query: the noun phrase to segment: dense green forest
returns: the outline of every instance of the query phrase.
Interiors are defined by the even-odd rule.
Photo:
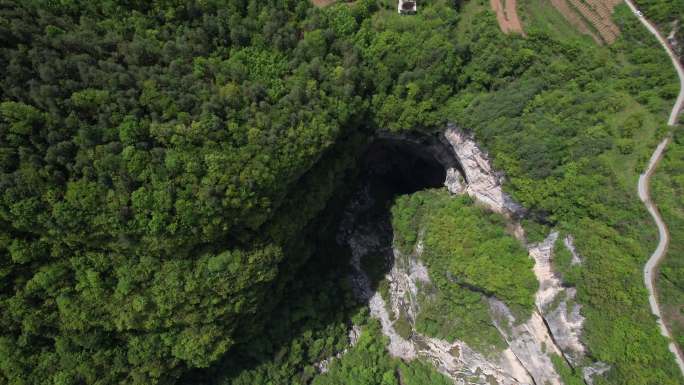
[[[333,144],[351,149],[357,144],[353,134],[363,109],[356,55],[348,44],[337,42],[327,26],[335,21],[313,12],[306,1],[137,2],[70,2],[59,6],[41,2],[0,2],[3,68],[0,136],[2,145],[0,221],[2,225],[1,364],[3,381],[11,383],[169,383],[189,367],[207,367],[238,342],[250,341],[266,319],[262,314],[275,304],[284,283],[312,251],[304,229],[323,208],[353,157],[331,148]],[[361,5],[339,19],[340,34],[367,12]]]
[[[374,321],[356,320],[365,326],[361,346],[332,367],[329,375],[318,378],[312,364],[344,349],[353,315],[363,311],[352,297],[345,278],[348,254],[333,243],[339,209],[357,177],[359,156],[376,130],[435,132],[450,120],[473,132],[508,177],[507,190],[531,211],[526,225],[540,238],[552,226],[572,233],[586,262],[574,279],[587,321],[584,338],[593,358],[609,363],[613,369],[596,384],[679,384],[679,374],[649,312],[640,272],[656,234],[634,191],[636,177],[656,140],[664,133],[665,116],[678,87],[666,56],[623,5],[614,17],[624,33],[613,47],[597,47],[581,37],[560,39],[540,25],[529,25],[526,38],[502,35],[486,2],[424,1],[416,17],[398,17],[394,1],[363,0],[316,10],[307,0],[89,1],[0,0],[0,137],[0,384],[162,384],[185,383],[257,384],[347,383],[362,362],[369,371],[358,384],[397,383],[396,372],[416,383],[444,381],[422,363],[404,364],[388,358]]]

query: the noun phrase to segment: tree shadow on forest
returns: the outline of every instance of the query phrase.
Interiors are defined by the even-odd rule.
[[[236,346],[211,368],[191,371],[181,379],[180,384],[251,384],[259,382],[290,383],[294,377],[305,384],[317,373],[308,365],[342,351],[347,343],[347,333],[352,324],[351,317],[367,306],[366,301],[360,300],[352,279],[353,269],[350,264],[353,248],[362,249],[361,265],[369,278],[371,291],[377,290],[380,282],[393,265],[392,243],[393,239],[390,210],[396,197],[426,189],[443,187],[446,176],[446,168],[455,166],[460,167],[454,159],[444,159],[452,151],[435,136],[413,137],[385,135],[371,143],[359,159],[359,173],[354,177],[348,194],[340,194],[330,202],[324,213],[312,226],[316,248],[312,256],[285,287],[283,299],[270,315],[263,333],[249,341]],[[330,335],[336,340],[330,344]]]

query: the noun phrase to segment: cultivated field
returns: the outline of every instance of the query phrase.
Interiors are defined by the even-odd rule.
[[[565,17],[568,22],[574,26],[581,32],[591,36],[598,43],[612,44],[620,34],[620,30],[613,22],[611,17],[615,6],[621,2],[621,0],[550,0],[554,7]]]
[[[311,0],[314,6],[319,7],[324,7],[336,2],[336,0]]]

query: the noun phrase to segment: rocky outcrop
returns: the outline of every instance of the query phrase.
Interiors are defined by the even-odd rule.
[[[565,246],[571,254],[572,258],[571,261],[571,265],[578,265],[582,263],[582,259],[581,257],[577,251],[574,244],[574,238],[570,235],[566,235],[564,239],[564,244]]]
[[[601,375],[605,373],[610,370],[610,366],[602,362],[597,362],[592,365],[583,368],[582,372],[584,381],[588,385],[594,385],[594,377]]]
[[[449,125],[444,134],[444,138],[452,147],[465,175],[466,186],[465,192],[477,201],[487,206],[493,211],[515,218],[521,216],[524,212],[523,207],[512,200],[508,195],[503,192],[502,185],[504,179],[502,174],[494,171],[491,167],[488,155],[481,149],[470,135],[453,125]]]
[[[489,298],[490,308],[495,326],[504,337],[512,352],[533,379],[536,384],[560,385],[562,382],[553,365],[550,358],[550,353],[561,355],[545,325],[544,320],[536,310],[527,322],[520,324],[505,304],[495,298]]]
[[[475,351],[462,341],[451,342],[423,335],[413,330],[408,338],[401,337],[394,327],[402,315],[413,327],[419,308],[417,300],[419,288],[430,284],[427,268],[420,262],[419,257],[422,250],[422,242],[419,241],[413,253],[403,256],[398,250],[394,251],[395,263],[385,278],[389,284],[389,307],[381,294],[376,292],[369,301],[371,315],[381,322],[383,334],[389,338],[388,352],[392,355],[408,361],[419,357],[433,363],[438,370],[452,379],[455,384],[510,385],[533,384],[532,380],[511,350],[507,349],[496,357],[488,358]]]
[[[571,366],[578,366],[585,353],[585,348],[580,341],[584,318],[580,313],[581,307],[575,300],[576,289],[564,287],[560,278],[553,270],[552,261],[553,251],[559,235],[557,232],[552,232],[544,241],[529,248],[530,255],[535,261],[534,271],[540,283],[540,287],[535,298],[535,303],[538,310],[543,316],[555,343]],[[581,260],[574,247],[572,236],[566,236],[563,243],[573,255],[573,263],[581,263]]]
[[[388,282],[391,295],[389,299],[392,311],[395,319],[401,315],[405,316],[407,321],[413,324],[419,311],[419,305],[417,300],[418,294],[418,284],[425,285],[430,283],[430,281],[427,269],[418,259],[411,256],[404,256],[396,249],[394,249],[394,263],[390,272],[385,276]],[[422,241],[419,241],[416,247],[416,254],[422,253]]]
[[[450,193],[458,195],[462,194],[466,192],[466,188],[465,181],[460,171],[454,168],[449,168],[446,172],[446,177],[444,185],[445,185]]]
[[[528,247],[530,255],[535,261],[534,271],[540,283],[540,287],[535,299],[538,313],[530,321],[536,325],[527,325],[527,331],[539,325],[545,325],[545,337],[538,333],[538,339],[519,336],[526,343],[518,344],[528,357],[536,349],[529,345],[533,340],[537,344],[552,341],[558,352],[572,365],[578,364],[586,350],[579,340],[584,320],[581,314],[581,306],[574,301],[576,293],[575,289],[563,287],[561,279],[554,273],[551,260],[554,246],[559,235],[554,232],[545,241]],[[453,192],[464,191],[474,199],[494,211],[504,214],[513,219],[517,218],[524,214],[524,209],[503,192],[502,185],[504,179],[502,174],[494,171],[491,167],[488,155],[478,146],[473,137],[451,124],[444,133],[444,137],[453,148],[462,168],[467,184],[465,188],[459,188],[458,184],[447,178],[447,186],[453,185],[457,187],[448,189]],[[564,238],[564,243],[572,255],[572,265],[581,264],[581,258],[575,247],[573,237],[569,235]],[[518,222],[512,223],[513,231],[517,238],[524,242],[524,233]],[[530,370],[535,378],[549,378],[552,383],[555,376],[550,373],[534,375],[534,371]],[[492,307],[501,312],[501,304]],[[544,322],[540,324],[535,317],[540,317]],[[517,339],[513,336],[509,336],[512,342]]]
[[[387,348],[391,355],[408,361],[419,358],[432,362],[438,370],[451,378],[455,384],[506,385],[533,385],[533,381],[512,351],[508,349],[494,357],[487,357],[477,352],[461,341],[450,342],[422,335],[413,330],[409,336],[402,337],[398,332],[396,326],[401,316],[413,326],[419,307],[417,299],[420,288],[430,284],[427,268],[420,262],[419,257],[422,252],[422,241],[418,241],[414,250],[410,254],[405,255],[386,245],[391,245],[391,231],[387,232],[387,223],[383,223],[385,219],[362,223],[358,220],[371,210],[374,202],[367,190],[361,190],[356,195],[346,210],[338,232],[338,241],[349,246],[352,253],[351,265],[352,271],[351,281],[353,291],[360,301],[368,303],[371,316],[379,320],[382,332],[389,340]],[[384,298],[379,292],[373,292],[371,279],[362,267],[364,258],[381,258],[388,254],[393,257],[394,262],[385,277],[388,283],[388,298]],[[317,368],[324,372],[333,358],[317,363]]]
[[[584,320],[581,314],[581,306],[575,301],[576,289],[564,287],[560,278],[553,270],[552,262],[553,250],[558,238],[558,233],[552,232],[547,239],[538,244],[528,245],[529,256],[535,261],[534,271],[540,286],[535,298],[536,310],[530,319],[520,325],[505,304],[493,298],[489,300],[494,322],[509,344],[510,350],[517,358],[537,384],[560,384],[561,381],[549,358],[549,353],[554,353],[563,357],[570,366],[577,367],[583,360],[586,350],[580,339]],[[488,207],[493,211],[504,214],[513,220],[511,224],[513,234],[525,244],[524,231],[516,219],[525,214],[523,208],[511,199],[502,189],[503,175],[491,169],[489,157],[480,148],[473,137],[451,124],[444,133],[444,138],[452,147],[461,165],[466,184],[465,188],[460,185],[457,177],[447,178],[445,184],[453,194],[466,193],[476,201]],[[562,241],[572,256],[571,265],[582,264],[582,259],[575,247],[573,236],[567,235]],[[596,363],[584,369],[585,379],[602,374],[611,368],[603,363]]]

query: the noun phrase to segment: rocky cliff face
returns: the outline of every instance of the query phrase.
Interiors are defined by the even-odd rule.
[[[472,137],[451,124],[444,133],[444,137],[452,148],[463,170],[466,184],[465,192],[477,201],[487,206],[493,211],[510,216],[514,218],[521,216],[524,212],[523,207],[512,200],[508,195],[503,192],[502,186],[504,179],[502,174],[494,171],[491,166],[490,160],[487,154],[481,150]]]
[[[554,273],[552,263],[553,249],[558,239],[558,232],[552,232],[545,241],[530,248],[530,255],[535,261],[534,271],[540,283],[540,288],[536,296],[535,301],[538,310],[544,317],[557,347],[560,349],[560,354],[573,366],[578,365],[584,356],[585,349],[580,340],[584,318],[580,313],[581,306],[574,302],[576,292],[574,288],[565,288],[557,274]],[[568,237],[565,244],[572,247],[571,252],[577,253],[571,242],[572,238]],[[579,260],[579,256],[573,257]]]

